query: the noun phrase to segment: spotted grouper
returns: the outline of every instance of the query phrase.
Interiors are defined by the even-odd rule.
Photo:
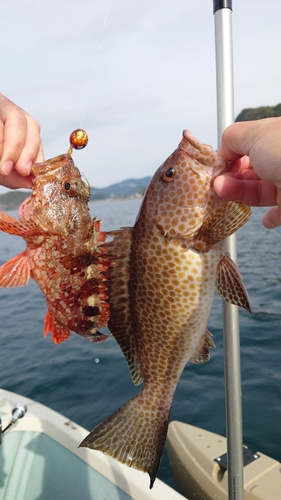
[[[16,287],[24,285],[32,278],[37,282],[45,296],[48,307],[44,325],[44,336],[51,332],[53,341],[58,344],[69,337],[71,330],[83,336],[90,341],[101,341],[107,337],[97,330],[106,325],[109,318],[109,307],[104,273],[112,263],[104,254],[103,243],[108,235],[100,230],[101,222],[91,218],[88,205],[90,188],[82,179],[79,169],[75,166],[71,155],[67,154],[33,165],[31,175],[33,182],[33,193],[22,203],[18,211],[19,221],[6,213],[0,211],[0,230],[13,235],[21,236],[26,241],[26,249],[0,267],[0,287]]]
[[[149,473],[152,487],[158,470],[164,447],[174,392],[184,367],[188,361],[199,364],[209,361],[209,348],[214,346],[211,333],[206,328],[213,300],[215,282],[220,296],[231,303],[250,310],[248,296],[237,266],[223,251],[223,239],[231,235],[250,218],[250,205],[234,202],[225,202],[216,195],[213,188],[214,179],[229,168],[210,147],[196,140],[189,131],[184,131],[182,141],[174,152],[155,173],[147,190],[134,227],[111,232],[113,239],[108,245],[109,256],[116,263],[110,270],[109,286],[111,315],[109,327],[127,359],[133,381],[137,385],[144,381],[141,392],[97,426],[83,441],[80,446],[100,450],[127,465]]]

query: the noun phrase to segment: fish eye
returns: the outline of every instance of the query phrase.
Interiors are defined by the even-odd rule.
[[[171,182],[173,179],[176,171],[174,167],[169,167],[169,168],[163,171],[162,176],[163,180],[167,182]]]
[[[70,196],[77,196],[79,193],[79,188],[76,182],[72,183],[68,180],[67,180],[62,183],[63,191],[69,195]]]

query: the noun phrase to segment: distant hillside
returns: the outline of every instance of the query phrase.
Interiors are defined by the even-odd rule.
[[[95,201],[108,199],[131,198],[142,197],[146,188],[150,181],[151,177],[145,177],[141,179],[129,179],[122,182],[111,185],[106,188],[100,188],[91,187],[90,201]],[[22,202],[30,195],[30,192],[25,192],[18,190],[12,190],[4,194],[0,195],[0,210],[10,210],[17,209]]]
[[[0,209],[3,210],[8,210],[17,209],[22,202],[29,196],[30,196],[30,192],[25,192],[18,190],[13,190],[1,195],[0,196]]]
[[[281,116],[281,103],[274,106],[264,106],[256,108],[247,108],[243,110],[242,111],[237,117],[235,121],[238,122],[245,121],[249,121],[266,118],[273,117]]]
[[[130,198],[139,197],[143,196],[145,190],[150,181],[151,177],[143,177],[145,178],[137,179],[131,178],[119,183],[113,184],[108,187],[99,189],[97,188],[91,187],[91,192],[90,199],[91,201],[112,198],[110,199],[119,198]]]

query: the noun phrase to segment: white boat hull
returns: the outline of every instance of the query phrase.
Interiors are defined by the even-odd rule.
[[[79,443],[84,439],[88,431],[60,414],[39,403],[11,392],[0,389],[0,414],[3,429],[9,424],[12,408],[19,402],[26,404],[28,408],[26,415],[15,424],[8,432],[4,434],[0,451],[0,500],[81,500],[184,500],[184,497],[161,481],[157,479],[152,490],[149,489],[149,479],[148,475],[125,466],[99,452],[83,448],[78,448]]]
[[[228,500],[228,472],[214,460],[226,453],[227,447],[226,438],[206,430],[177,421],[172,421],[169,426],[167,441],[167,450],[172,471],[180,492],[191,500],[208,500],[215,499]],[[244,500],[281,500],[281,463],[261,453],[257,452],[258,458],[244,466]]]

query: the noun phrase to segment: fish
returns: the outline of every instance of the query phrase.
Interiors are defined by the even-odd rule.
[[[53,342],[57,344],[66,340],[72,331],[93,342],[105,340],[108,336],[99,332],[99,329],[107,324],[110,314],[108,301],[105,271],[112,265],[103,247],[107,234],[101,230],[101,221],[91,218],[88,204],[90,193],[89,183],[83,181],[80,171],[75,165],[71,155],[64,154],[40,163],[35,163],[31,170],[31,179],[33,183],[32,193],[19,207],[17,220],[8,213],[0,212],[0,231],[22,237],[26,243],[26,249],[0,267],[0,287],[19,287],[27,284],[30,278],[35,279],[46,299],[48,308],[44,321],[44,338],[51,332]]]
[[[108,232],[113,239],[107,243],[108,254],[115,264],[108,271],[110,318],[108,326],[126,358],[134,385],[144,382],[140,392],[97,426],[86,436],[79,446],[99,450],[127,465],[149,474],[151,489],[155,480],[163,452],[174,392],[187,361],[198,364],[206,363],[210,358],[209,349],[216,347],[207,326],[212,305],[215,285],[220,296],[228,302],[244,308],[250,312],[249,298],[240,273],[235,263],[223,252],[223,240],[236,231],[249,220],[251,209],[248,203],[226,202],[217,196],[213,188],[214,179],[229,167],[209,145],[200,142],[186,129],[179,146],[156,171],[147,189],[134,226]]]

